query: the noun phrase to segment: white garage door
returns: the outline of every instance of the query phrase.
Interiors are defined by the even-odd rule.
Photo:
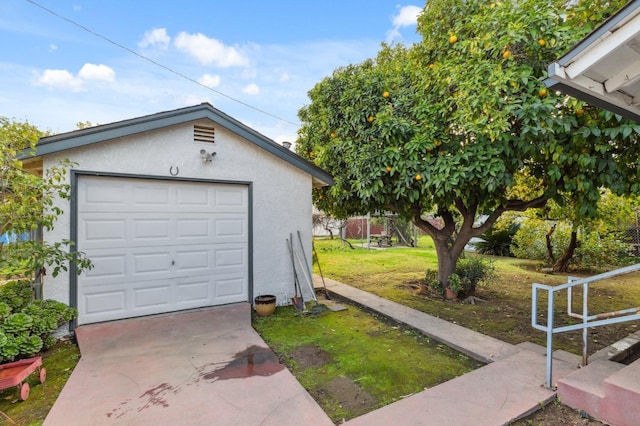
[[[109,177],[82,176],[78,178],[77,223],[77,247],[93,261],[94,268],[78,276],[77,285],[78,324],[83,324],[244,301],[248,301],[248,187],[240,185]]]

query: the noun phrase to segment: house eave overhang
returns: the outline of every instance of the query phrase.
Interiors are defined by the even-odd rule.
[[[548,67],[548,78],[544,83],[550,88],[575,97],[594,105],[604,108],[629,119],[640,122],[640,0],[633,0],[578,43],[568,52]]]
[[[335,182],[330,174],[286,148],[217,109],[208,103],[204,103],[199,105],[155,114],[55,135],[42,138],[36,147],[35,156],[40,157],[46,155],[59,153],[93,144],[156,130],[167,127],[204,119],[208,119],[251,142],[270,153],[311,175],[314,187],[331,185]]]

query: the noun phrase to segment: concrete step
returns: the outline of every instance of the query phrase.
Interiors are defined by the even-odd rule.
[[[640,361],[636,361],[613,374],[604,380],[605,394],[605,398],[603,407],[605,420],[612,425],[637,425],[640,420]]]
[[[582,358],[581,356],[562,350],[554,350],[553,353],[553,360],[560,360],[568,363],[572,365],[578,366],[581,364]],[[546,347],[530,342],[523,342],[516,345],[516,347],[523,350],[527,350],[541,355],[546,357]]]
[[[578,410],[583,410],[596,419],[615,426],[626,426],[637,425],[640,418],[640,361],[635,362],[628,366],[604,359],[600,359],[565,377],[558,382],[558,396],[562,403]]]

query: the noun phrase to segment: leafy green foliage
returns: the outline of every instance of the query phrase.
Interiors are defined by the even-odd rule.
[[[8,283],[0,286],[0,308],[8,314],[0,318],[0,361],[11,361],[17,358],[29,357],[40,351],[44,347],[51,347],[56,340],[52,335],[61,325],[77,317],[77,311],[62,303],[54,300],[33,300],[33,291],[31,285],[28,281],[22,280]]]
[[[0,286],[0,303],[6,304],[9,308],[9,312],[19,312],[29,304],[33,299],[33,290],[28,280],[17,280],[8,282]]]
[[[444,294],[444,287],[442,283],[438,279],[438,275],[437,270],[431,269],[433,268],[428,268],[425,272],[424,281],[425,285],[432,290],[440,294]]]
[[[624,2],[599,0],[564,2],[552,0],[509,0],[489,4],[479,0],[429,0],[419,18],[418,29],[424,40],[411,47],[384,45],[376,58],[335,70],[309,92],[311,103],[298,112],[302,123],[296,147],[298,153],[334,174],[335,186],[314,190],[314,201],[320,209],[338,218],[378,211],[392,211],[408,218],[433,238],[438,255],[440,282],[447,282],[467,241],[487,231],[503,213],[542,207],[550,200],[572,203],[579,216],[594,216],[602,187],[617,193],[639,193],[640,125],[567,96],[546,90],[547,67],[597,24],[598,20],[618,9]],[[426,219],[428,214],[441,218],[441,228]],[[524,175],[531,186],[517,186]],[[480,214],[488,215],[484,223],[475,223]]]
[[[570,262],[571,268],[575,270],[599,270],[614,267],[623,266],[634,261],[630,256],[632,246],[620,240],[617,233],[600,233],[596,231],[588,232],[583,227],[578,234],[580,244]],[[567,222],[552,221],[532,218],[523,221],[521,227],[514,237],[511,249],[516,257],[544,262],[548,266],[551,261],[548,255],[545,236],[555,223],[555,230],[551,235],[551,241],[554,257],[559,256],[566,248],[569,243],[571,227]]]
[[[472,244],[480,254],[488,255],[513,257],[514,256],[511,249],[512,240],[519,228],[519,224],[513,221],[509,226],[500,229],[493,227],[479,237],[482,239]]]
[[[495,276],[495,269],[493,263],[485,258],[474,256],[469,256],[458,260],[456,267],[456,274],[460,277],[461,283],[461,290],[467,294],[470,295],[474,294],[477,286],[489,284]]]
[[[42,229],[51,230],[62,211],[56,204],[56,198],[69,199],[70,186],[67,182],[67,175],[72,163],[63,160],[58,166],[48,167],[43,175],[32,173],[21,158],[34,150],[39,138],[45,134],[28,123],[17,122],[0,116],[0,234],[7,232],[17,235]],[[15,243],[0,245],[0,274],[8,279],[12,277],[30,277],[47,265],[52,267],[51,275],[56,276],[63,270],[67,271],[69,262],[75,262],[77,274],[93,265],[82,253],[71,250],[72,244],[68,240],[51,243],[36,240],[20,241]]]
[[[478,285],[487,285],[495,276],[495,269],[493,263],[485,258],[474,256],[458,259],[457,263],[455,273],[451,274],[446,285],[440,281],[436,270],[430,268],[425,271],[424,282],[430,289],[440,294],[444,294],[445,287],[449,287],[455,293],[462,292],[467,295],[473,295]]]

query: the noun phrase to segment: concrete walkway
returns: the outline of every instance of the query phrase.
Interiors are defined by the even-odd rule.
[[[334,424],[290,372],[286,369],[251,326],[250,306],[247,302],[186,312],[86,325],[75,330],[82,357],[44,422],[44,426],[113,425],[328,425]]]
[[[75,330],[82,357],[45,421],[44,425],[162,425],[166,424],[203,425],[332,425],[328,417],[289,371],[282,365],[251,326],[250,304],[241,303],[193,311],[83,326]],[[534,344],[511,345],[332,280],[326,280],[329,290],[335,294],[403,323],[449,345],[474,358],[489,363],[484,367],[349,421],[347,425],[467,425],[494,426],[507,424],[530,413],[555,396],[555,392],[544,387],[545,363],[544,349]],[[558,351],[554,356],[554,380],[575,369],[580,357]]]
[[[333,280],[324,278],[329,291],[375,312],[394,319],[446,344],[475,359],[487,362],[486,366],[447,382],[401,400],[347,422],[349,426],[398,424],[407,425],[480,425],[495,426],[508,424],[533,412],[555,397],[555,391],[544,388],[546,359],[544,347],[529,343],[512,345],[360,290]],[[553,364],[554,382],[577,369],[580,360],[579,356],[556,350]],[[314,277],[316,287],[321,288],[322,282],[319,277]]]

